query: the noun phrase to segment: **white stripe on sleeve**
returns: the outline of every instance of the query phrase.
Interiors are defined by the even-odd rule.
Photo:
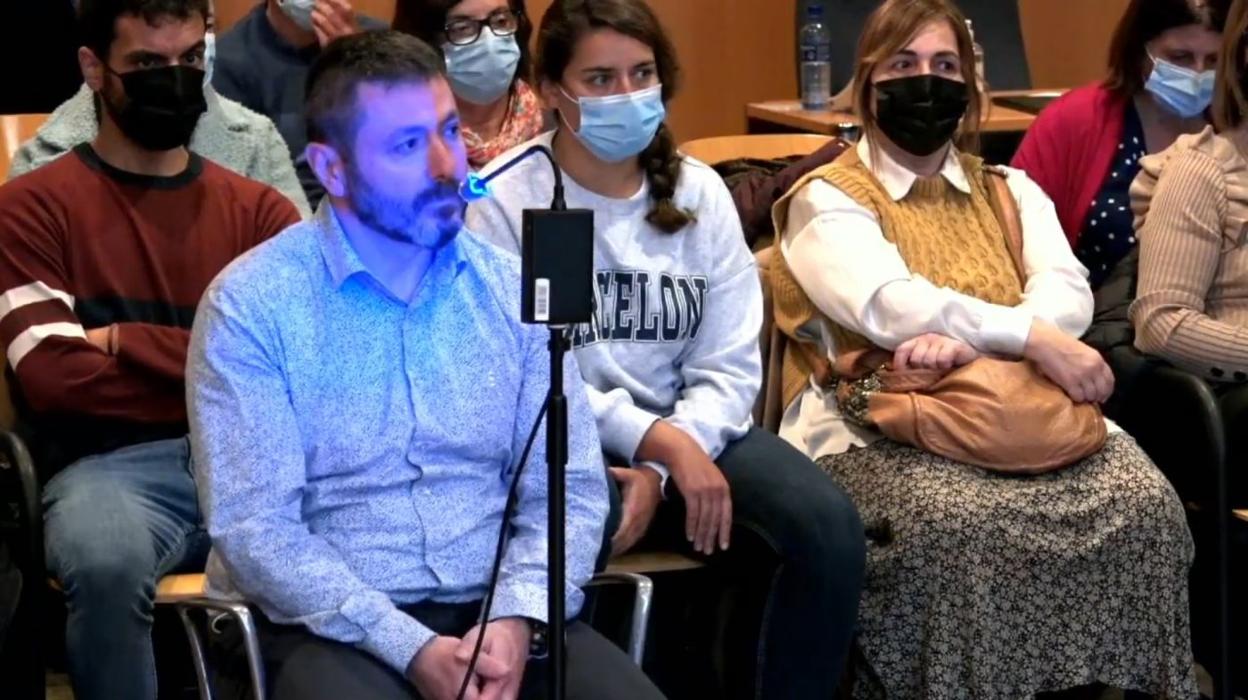
[[[74,297],[65,292],[53,289],[43,282],[36,281],[5,291],[0,297],[0,322],[13,311],[25,306],[51,300],[61,300],[72,312],[74,303]]]
[[[48,337],[57,336],[73,338],[86,339],[85,331],[80,324],[69,322],[60,322],[31,326],[17,336],[9,345],[7,351],[7,357],[11,366],[16,369],[21,360],[41,342]]]

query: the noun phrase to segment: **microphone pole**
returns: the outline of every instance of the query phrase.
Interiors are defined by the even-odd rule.
[[[466,201],[489,196],[489,182],[529,156],[540,153],[550,162],[554,183],[550,209],[527,209],[522,212],[522,286],[521,319],[523,323],[548,325],[549,333],[550,384],[546,401],[546,457],[548,472],[548,697],[554,700],[566,699],[566,544],[565,540],[566,474],[568,451],[567,402],[563,390],[564,359],[569,346],[568,331],[572,324],[589,321],[594,307],[593,288],[593,211],[567,209],[561,172],[550,149],[540,144],[525,150],[486,176],[470,174],[460,191]]]

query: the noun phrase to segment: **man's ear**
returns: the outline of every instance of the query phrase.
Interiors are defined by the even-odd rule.
[[[317,142],[309,142],[304,153],[310,167],[328,194],[338,198],[345,198],[348,192],[346,173],[346,164],[335,147],[325,143]]]
[[[98,58],[92,50],[84,46],[78,49],[77,56],[85,84],[94,92],[101,92],[106,78],[106,73],[103,62]]]

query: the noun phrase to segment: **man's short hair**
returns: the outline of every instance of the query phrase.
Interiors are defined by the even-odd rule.
[[[78,23],[82,44],[88,48],[102,61],[107,60],[111,45],[115,38],[115,22],[122,15],[133,15],[141,17],[150,25],[154,26],[168,19],[184,21],[198,15],[207,24],[210,13],[209,0],[81,0],[78,9]]]
[[[340,148],[353,144],[358,124],[354,108],[359,84],[370,83],[390,86],[407,83],[427,83],[435,77],[445,77],[445,64],[440,54],[425,42],[406,34],[391,30],[364,32],[339,38],[326,46],[311,68],[306,83],[305,114],[309,141],[330,144]]]

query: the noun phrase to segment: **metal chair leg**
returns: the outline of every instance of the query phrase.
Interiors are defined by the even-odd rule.
[[[628,652],[630,657],[638,667],[642,666],[646,645],[649,619],[653,595],[653,583],[651,579],[641,574],[621,572],[604,572],[596,575],[590,584],[609,583],[631,584],[634,588],[634,600],[628,645]]]
[[[241,632],[248,666],[250,683],[254,700],[266,700],[265,676],[254,617],[245,603],[200,597],[179,602],[179,609],[183,606],[221,613],[228,616],[238,624]]]
[[[236,619],[242,631],[252,686],[254,700],[265,700],[266,695],[263,662],[260,651],[257,632],[252,614],[246,604],[236,603],[230,603],[231,615]]]
[[[196,626],[190,617],[187,606],[178,603],[176,609],[187,636],[191,651],[197,681],[200,700],[212,700],[212,691],[204,652],[202,639]]]

